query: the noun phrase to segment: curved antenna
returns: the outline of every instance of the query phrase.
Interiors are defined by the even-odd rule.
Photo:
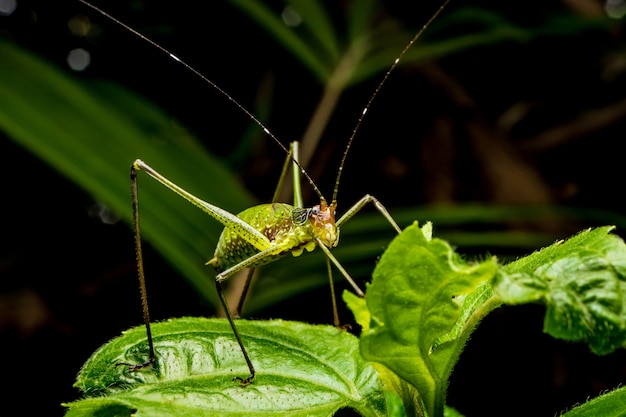
[[[341,159],[336,179],[332,197],[331,204],[335,204],[337,200],[338,189],[344,164],[354,139],[370,107],[390,75],[395,69],[405,54],[421,36],[430,25],[438,16],[450,1],[451,0],[445,0],[441,6],[437,10],[407,44],[400,53],[377,86],[372,95],[363,109],[351,134]]]
[[[102,9],[92,4],[85,0],[78,0],[79,2],[110,20],[154,47],[158,50],[166,54],[189,71],[195,76],[211,86],[215,90],[233,104],[246,115],[269,137],[288,155],[290,155],[289,151],[283,143],[255,116],[223,89],[189,64],[181,59],[166,48],[160,45],[145,35],[111,15]],[[300,171],[308,181],[322,202],[326,201],[321,192],[312,179],[297,160],[290,156],[291,160],[297,165]]]

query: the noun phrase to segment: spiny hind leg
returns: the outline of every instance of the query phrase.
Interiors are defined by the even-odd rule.
[[[239,319],[242,313],[244,304],[247,297],[256,268],[249,268],[246,272],[245,280],[240,294],[238,300],[235,310],[233,312],[233,316],[235,319]]]
[[[216,289],[225,314],[227,318],[243,356],[250,373],[244,378],[236,376],[232,379],[238,381],[243,386],[247,386],[254,380],[256,373],[251,360],[248,354],[238,330],[232,313],[230,309],[222,286],[222,282],[238,272],[246,268],[251,268],[255,265],[259,264],[263,258],[274,255],[284,250],[281,246],[276,246],[259,252],[243,261],[221,272],[215,277]]]
[[[221,280],[216,280],[216,289],[226,316],[231,326],[231,328],[235,336],[237,342],[248,367],[250,373],[247,377],[243,378],[237,376],[232,379],[238,381],[243,386],[247,386],[254,380],[256,372],[242,341],[241,337],[237,328],[235,325],[233,317],[231,313],[221,284]]]

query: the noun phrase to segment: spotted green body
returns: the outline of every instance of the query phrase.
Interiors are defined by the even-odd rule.
[[[267,240],[266,245],[254,245],[245,239],[246,234],[236,223],[225,227],[218,242],[213,258],[209,262],[219,273],[252,258],[264,249],[270,252],[266,255],[245,266],[254,267],[270,263],[290,252],[293,256],[299,256],[305,250],[312,251],[317,244],[316,237],[329,247],[337,246],[338,235],[334,220],[334,214],[329,206],[323,210],[319,205],[312,208],[297,208],[291,205],[283,203],[272,203],[254,206],[239,213],[237,217],[261,233]]]

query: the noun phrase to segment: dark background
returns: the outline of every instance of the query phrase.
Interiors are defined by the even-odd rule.
[[[354,201],[366,192],[376,195],[390,207],[422,205],[448,208],[467,203],[488,205],[558,205],[624,214],[622,192],[626,78],[622,20],[614,20],[603,26],[535,37],[524,42],[509,41],[473,48],[398,71],[385,87],[351,153],[341,191],[343,200]],[[26,151],[3,137],[0,141],[2,187],[2,230],[0,268],[0,351],[6,384],[3,416],[17,413],[62,415],[60,403],[79,397],[71,384],[82,363],[101,344],[141,320],[136,283],[132,236],[127,224],[104,224],[91,214],[97,202]],[[551,415],[625,382],[626,359],[622,351],[603,357],[593,356],[584,345],[566,344],[541,334],[543,306],[498,309],[477,328],[452,377],[448,402],[467,415]],[[269,126],[285,142],[299,136],[319,95],[319,85],[300,65],[254,24],[227,3],[132,1],[100,4],[103,8],[172,50],[251,109],[260,85],[269,75],[274,81],[275,104]],[[229,155],[239,136],[243,116],[202,82],[134,36],[71,1],[20,1],[14,16],[0,16],[0,34],[62,66],[68,51],[81,43],[67,31],[68,18],[85,13],[101,26],[102,34],[90,48],[93,63],[81,77],[112,79],[149,97],[197,134],[214,153]],[[549,17],[575,15],[590,21],[603,15],[602,2],[573,1],[452,1],[449,11],[469,6],[498,12],[521,27],[540,28]],[[377,78],[346,92],[310,171],[323,190],[332,188],[338,151],[375,86]],[[156,319],[187,315],[211,315],[214,311],[148,246],[146,259],[167,278],[150,288]],[[264,179],[282,163],[282,155],[270,147],[233,167],[260,201],[271,198],[273,182]],[[331,321],[326,288],[257,313],[256,317],[277,317],[327,323]],[[541,230],[562,239],[581,229],[606,222],[581,216],[579,221],[543,222],[506,222],[501,228]],[[385,11],[409,27],[418,28],[437,7],[437,2],[384,2]],[[467,246],[452,240],[468,257],[495,253],[505,260],[526,253],[526,249]],[[342,13],[340,1],[334,10],[339,21]],[[445,36],[432,25],[433,37]],[[304,308],[305,300],[316,300]]]

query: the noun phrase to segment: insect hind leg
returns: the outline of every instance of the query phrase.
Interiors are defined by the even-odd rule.
[[[256,372],[248,354],[245,348],[237,327],[235,325],[233,316],[228,306],[223,289],[221,284],[221,280],[216,280],[216,289],[226,316],[229,322],[236,339],[250,372],[249,376],[245,378],[235,377],[232,379],[238,381],[243,386],[247,386],[254,380]]]
[[[233,312],[233,318],[237,319],[241,318],[242,313],[244,304],[246,300],[256,268],[249,268],[246,274],[245,280],[240,294],[238,300],[235,310]]]

